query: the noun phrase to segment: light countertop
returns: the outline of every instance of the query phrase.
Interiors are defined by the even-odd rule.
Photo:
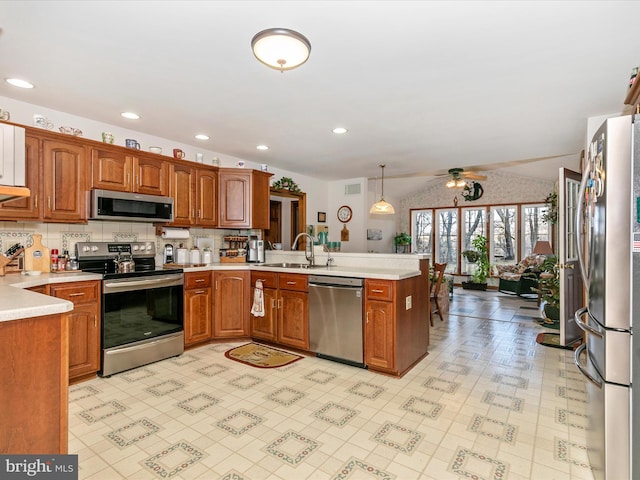
[[[50,284],[92,280],[101,280],[102,275],[79,272],[62,274],[44,273],[37,276],[14,274],[8,274],[0,278],[0,322],[26,318],[63,313],[73,310],[73,303],[65,300],[27,290],[29,288]]]

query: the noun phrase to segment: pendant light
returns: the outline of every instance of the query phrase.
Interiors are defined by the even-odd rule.
[[[253,38],[251,42],[252,49],[255,56],[259,61],[271,68],[278,70],[282,73],[286,70],[291,70],[305,63],[309,57],[311,48],[309,40],[303,35],[295,31],[283,28],[270,28],[257,33]]]
[[[369,211],[370,214],[395,214],[394,207],[389,203],[384,200],[384,172],[385,164],[380,164],[381,169],[382,171],[381,196],[380,200],[372,205]]]

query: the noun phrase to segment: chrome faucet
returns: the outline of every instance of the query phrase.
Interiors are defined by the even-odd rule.
[[[314,245],[314,238],[305,232],[302,232],[297,235],[294,241],[292,246],[292,250],[296,249],[299,238],[305,235],[309,241],[310,249],[310,255],[307,254],[307,248],[305,248],[305,257],[309,262],[309,266],[315,266]]]

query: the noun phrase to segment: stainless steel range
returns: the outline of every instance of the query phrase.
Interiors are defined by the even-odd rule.
[[[80,269],[84,271],[103,274],[102,288],[101,343],[102,352],[100,376],[106,376],[184,353],[183,313],[183,271],[179,269],[155,269],[155,244],[151,242],[118,243],[100,242],[77,242],[76,253]]]

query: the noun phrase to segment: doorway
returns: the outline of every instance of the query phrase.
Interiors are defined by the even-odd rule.
[[[300,233],[305,231],[306,225],[306,195],[304,192],[294,193],[286,191],[272,189],[270,196],[270,228],[264,232],[265,241],[269,241],[273,243],[281,243],[283,250],[291,250],[291,246],[296,236]],[[306,243],[302,237],[298,245],[298,249],[304,249]],[[269,248],[268,243],[265,248]]]

